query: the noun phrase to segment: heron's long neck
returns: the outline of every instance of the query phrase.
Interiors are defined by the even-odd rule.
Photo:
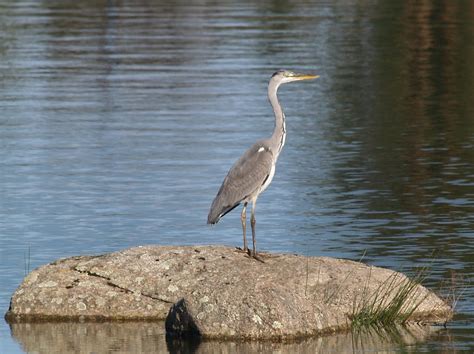
[[[271,104],[274,111],[275,117],[275,125],[273,133],[271,137],[272,150],[276,153],[276,159],[281,151],[285,143],[286,133],[285,116],[283,112],[282,108],[278,100],[277,93],[278,88],[279,84],[271,81],[268,87],[268,96]]]

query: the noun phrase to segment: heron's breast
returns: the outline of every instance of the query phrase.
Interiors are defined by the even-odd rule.
[[[269,174],[265,181],[255,194],[255,196],[257,196],[265,190],[270,184],[274,176],[275,172],[275,164],[272,164],[272,166]]]

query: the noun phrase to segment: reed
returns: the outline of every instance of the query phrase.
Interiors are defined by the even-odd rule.
[[[383,282],[379,286],[375,291],[369,292],[367,285],[370,278],[370,273],[361,295],[354,299],[353,310],[351,315],[352,327],[355,328],[378,326],[386,327],[398,324],[405,324],[410,318],[414,312],[425,299],[427,295],[421,296],[417,291],[417,287],[422,284],[427,275],[427,268],[423,268],[417,272],[413,278],[409,278],[397,273],[393,273]]]

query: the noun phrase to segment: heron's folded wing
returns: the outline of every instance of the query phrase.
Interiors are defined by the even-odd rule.
[[[254,145],[234,164],[228,173],[221,186],[216,197],[213,202],[208,217],[208,223],[216,223],[220,218],[262,187],[271,172],[273,163],[273,155],[269,150],[258,145]]]

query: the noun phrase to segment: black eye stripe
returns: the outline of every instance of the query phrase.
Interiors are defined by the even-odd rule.
[[[281,69],[273,73],[272,77],[285,72],[287,70]]]

